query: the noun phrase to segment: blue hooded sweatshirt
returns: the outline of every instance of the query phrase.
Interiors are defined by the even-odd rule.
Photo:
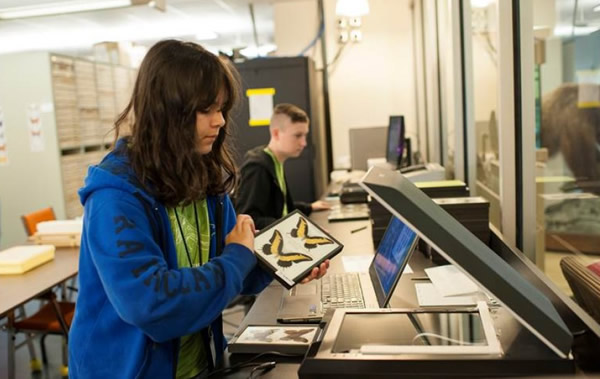
[[[125,140],[121,140],[114,151],[107,155],[99,165],[90,167],[84,186],[79,192],[84,209],[83,231],[81,243],[79,269],[80,286],[78,299],[69,337],[69,374],[71,378],[173,378],[175,373],[181,336],[202,331],[207,352],[212,352],[213,361],[218,363],[226,344],[222,331],[221,311],[238,295],[258,293],[270,283],[272,277],[257,266],[257,260],[251,250],[239,244],[232,243],[224,246],[221,255],[217,251],[217,235],[224,237],[234,228],[236,215],[228,196],[209,196],[207,200],[211,231],[210,260],[202,266],[194,268],[179,268],[170,223],[165,207],[143,190],[128,162]],[[216,226],[222,224],[222,233],[217,233]],[[223,214],[217,215],[219,208]]]

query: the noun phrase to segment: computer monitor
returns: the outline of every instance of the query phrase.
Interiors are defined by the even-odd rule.
[[[511,266],[418,188],[398,171],[373,166],[359,183],[364,189],[395,216],[399,218],[418,234],[421,238],[498,300],[502,304],[528,329],[558,355],[563,358],[568,355],[572,345],[573,335],[547,297],[523,277]]]
[[[380,306],[384,308],[388,304],[394,289],[416,246],[418,238],[415,232],[397,217],[392,217],[384,235],[378,246],[375,256],[369,269],[372,283]]]
[[[400,167],[404,152],[405,142],[405,130],[404,117],[401,115],[397,116],[390,116],[387,133],[386,154],[386,161],[395,168]]]

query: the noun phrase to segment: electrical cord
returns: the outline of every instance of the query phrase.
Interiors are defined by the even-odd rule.
[[[298,56],[302,56],[311,48],[315,45],[322,35],[325,29],[323,20],[322,22],[321,20],[317,34],[314,38],[298,55]]]
[[[248,379],[252,379],[256,376],[253,375],[258,372],[260,374],[257,376],[261,376],[267,372],[271,370],[276,366],[277,362],[273,361],[269,362],[266,362],[258,365],[252,369],[249,376],[248,375]]]
[[[247,360],[233,365],[229,367],[225,367],[217,370],[215,370],[209,373],[208,378],[218,374],[223,374],[227,375],[246,367],[251,367],[255,365],[258,367],[264,365],[263,369],[268,369],[269,370],[275,367],[276,362],[265,362],[269,364],[262,363],[258,363],[254,362],[256,360],[264,356],[271,355],[282,357],[301,357],[305,354],[291,354],[283,353],[276,351],[267,351],[256,355],[251,358]],[[271,368],[268,366],[272,363],[274,363]]]

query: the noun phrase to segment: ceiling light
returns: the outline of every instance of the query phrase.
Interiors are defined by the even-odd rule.
[[[88,49],[95,43],[106,41],[122,42],[127,41],[154,41],[166,38],[183,38],[195,35],[199,40],[207,40],[218,35],[211,30],[200,28],[197,22],[190,20],[172,20],[161,18],[157,20],[141,20],[110,26],[90,25],[83,34],[79,25],[75,24],[66,25],[59,29],[51,29],[41,33],[35,29],[27,31],[9,32],[2,34],[3,41],[0,45],[0,54],[24,51],[66,51],[76,49]]]
[[[471,4],[472,8],[487,8],[492,2],[492,0],[471,0]]]
[[[213,40],[217,38],[218,37],[217,33],[211,30],[203,30],[196,33],[195,34],[195,39],[199,41]]]
[[[109,0],[97,1],[72,0],[68,1],[64,1],[27,6],[23,6],[8,8],[0,8],[0,20],[57,15],[71,13],[128,7],[134,5],[145,5],[150,3],[150,0]],[[157,5],[159,2],[155,2]],[[157,6],[155,8],[161,8]]]
[[[369,5],[368,0],[337,0],[336,7],[336,15],[340,16],[351,17],[358,17],[366,15],[369,13]]]
[[[593,9],[594,12],[600,12],[600,4],[596,5]]]

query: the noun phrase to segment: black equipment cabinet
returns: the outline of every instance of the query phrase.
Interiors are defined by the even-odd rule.
[[[324,194],[328,181],[328,176],[326,158],[326,146],[325,127],[321,97],[321,79],[316,73],[314,62],[309,57],[293,57],[277,58],[273,57],[249,60],[235,65],[240,74],[243,88],[241,106],[231,114],[235,125],[233,132],[234,140],[233,145],[237,163],[241,165],[245,153],[256,146],[268,144],[269,138],[269,126],[249,126],[249,101],[245,90],[261,88],[274,88],[275,92],[273,101],[274,105],[281,103],[290,103],[296,105],[306,111],[310,119],[310,131],[307,140],[307,145],[300,157],[286,161],[285,166],[286,175],[291,193],[294,199],[298,201],[313,202]]]

